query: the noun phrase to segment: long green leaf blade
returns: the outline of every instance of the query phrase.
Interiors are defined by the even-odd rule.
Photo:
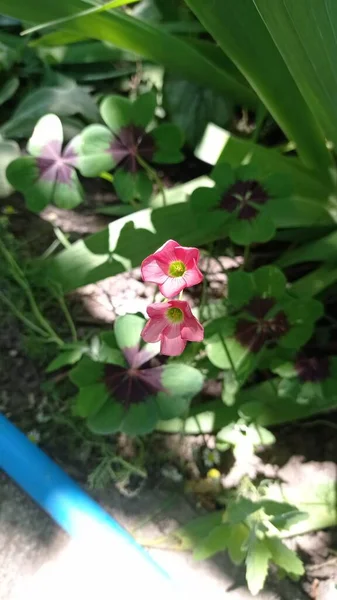
[[[114,13],[96,14],[73,18],[67,25],[67,29],[84,34],[86,37],[108,41],[123,49],[129,50],[164,66],[168,69],[181,74],[187,78],[231,96],[235,100],[247,106],[254,106],[257,101],[254,92],[217,66],[192,46],[160,28],[115,10]],[[15,0],[0,0],[0,13],[32,23],[44,23],[48,21],[74,16],[87,8],[87,4],[81,0],[60,0],[56,2],[48,3],[44,0]]]
[[[205,27],[241,71],[289,138],[296,143],[299,154],[306,165],[312,168],[328,167],[331,161],[323,136],[316,122],[286,65],[261,18],[252,0],[214,0],[210,3],[203,0],[185,0]],[[274,10],[274,1],[265,0],[269,5],[270,10]],[[292,55],[292,60],[296,63],[296,58]],[[307,0],[299,0],[302,4]],[[277,5],[282,0],[277,0]]]
[[[333,141],[337,146],[337,126],[336,113],[337,91],[337,66],[336,62],[337,48],[337,4],[335,0],[253,0],[283,58],[308,104],[328,139]]]

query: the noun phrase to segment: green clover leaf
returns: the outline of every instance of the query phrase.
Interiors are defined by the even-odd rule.
[[[81,140],[78,135],[62,149],[63,141],[63,133],[61,121],[56,115],[48,114],[39,120],[27,145],[27,150],[31,156],[25,156],[18,158],[9,164],[6,172],[8,180],[14,188],[24,194],[28,208],[34,212],[38,212],[51,203],[61,208],[69,209],[73,208],[82,202],[84,194],[76,172],[78,164]]]

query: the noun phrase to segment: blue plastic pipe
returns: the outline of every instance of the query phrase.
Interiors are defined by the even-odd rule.
[[[123,596],[129,590],[130,594],[136,590],[140,596],[158,598],[158,594],[165,597],[165,589],[169,590],[168,597],[172,597],[172,589],[169,591],[170,578],[167,574],[133,538],[102,508],[89,496],[56,464],[40,449],[2,415],[0,413],[0,467],[46,512],[52,517],[55,522],[92,554],[92,560],[101,556],[97,562],[102,565],[111,564],[111,576],[113,580],[113,587],[118,586],[118,578],[123,586]]]

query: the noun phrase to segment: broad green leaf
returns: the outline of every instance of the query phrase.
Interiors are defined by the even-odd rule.
[[[240,497],[237,501],[230,503],[227,509],[226,513],[227,519],[229,523],[235,525],[241,522],[246,520],[249,516],[259,510],[259,507],[256,502],[254,502],[249,499],[244,497]]]
[[[100,106],[100,111],[103,119],[113,133],[118,134],[120,129],[128,125],[132,122],[132,103],[126,98],[116,95],[111,95],[104,99]]]
[[[264,297],[272,297],[277,299],[284,294],[287,280],[281,270],[273,266],[268,265],[258,268],[253,274],[253,279],[255,286],[256,293]]]
[[[276,0],[271,7],[269,0],[254,0],[255,5],[281,54],[298,87],[327,138],[337,144],[337,127],[335,115],[337,88],[337,72],[333,58],[337,52],[336,22],[337,18],[337,7],[334,0],[307,0],[303,1],[289,0]]]
[[[265,538],[265,542],[270,552],[272,561],[282,569],[288,573],[295,575],[300,576],[304,574],[304,567],[302,562],[295,552],[291,550],[279,539],[274,537]]]
[[[207,127],[204,137],[195,151],[196,156],[207,163],[214,165],[218,163],[228,163],[231,167],[235,168],[242,164],[254,167],[257,178],[262,179],[268,178],[277,172],[279,178],[284,176],[291,184],[293,193],[309,198],[320,198],[321,202],[327,198],[327,194],[334,189],[332,178],[327,178],[323,181],[312,171],[304,166],[297,157],[287,156],[282,155],[278,149],[265,147],[248,140],[242,139],[211,123]],[[286,199],[282,198],[282,207]]]
[[[94,433],[105,435],[112,434],[119,430],[122,422],[125,411],[124,407],[120,404],[110,398],[97,413],[89,417],[87,423],[90,430]]]
[[[53,141],[57,147],[57,148],[60,153],[63,142],[63,133],[62,124],[58,116],[54,114],[48,114],[41,117],[35,126],[31,137],[28,142],[27,147],[28,152],[35,157],[41,155],[43,149],[47,143]]]
[[[153,118],[157,102],[155,91],[151,91],[146,93],[142,94],[133,102],[132,107],[132,122],[136,125],[145,128],[147,127]]]
[[[5,198],[10,195],[13,190],[13,187],[8,180],[6,174],[6,170],[9,164],[20,156],[20,149],[17,143],[13,141],[9,140],[0,140],[0,198]]]
[[[115,188],[117,196],[122,202],[129,203],[135,198],[136,194],[136,179],[134,174],[119,167],[114,174],[113,184]]]
[[[274,500],[267,499],[259,501],[259,505],[263,508],[267,515],[272,517],[270,520],[272,524],[280,530],[289,528],[293,525],[308,518],[308,513],[301,512],[294,506],[284,502],[278,502]]]
[[[309,262],[316,262],[333,260],[335,258],[337,250],[337,233],[334,231],[328,235],[317,240],[301,246],[294,250],[285,253],[278,259],[277,264],[282,267],[290,266],[296,263]]]
[[[252,353],[249,348],[243,346],[233,338],[229,338],[225,339],[218,335],[215,335],[212,339],[206,342],[206,352],[209,359],[214,365],[220,369],[225,369],[229,370],[234,368],[239,381],[239,382],[243,383],[255,367],[258,360],[258,354]]]
[[[45,28],[53,27],[61,25],[66,25],[75,18],[79,18],[85,16],[103,12],[136,2],[138,0],[111,0],[104,3],[104,4],[85,9],[73,15],[68,16],[63,18],[54,19],[45,23],[24,30],[23,35],[31,34]]]
[[[88,356],[84,356],[76,366],[71,370],[70,374],[70,378],[73,383],[79,387],[84,387],[96,383],[101,377],[103,373],[103,365],[99,363],[92,361]]]
[[[187,550],[195,548],[204,538],[206,538],[210,531],[222,523],[223,511],[215,511],[203,516],[202,516],[192,520],[183,527],[175,531],[173,535],[179,539],[181,544],[181,550]]]
[[[20,84],[19,78],[15,76],[11,77],[4,83],[0,89],[0,106],[6,102],[14,95],[18,88]]]
[[[170,420],[181,416],[184,417],[188,412],[190,405],[191,397],[187,396],[180,396],[176,395],[172,397],[160,391],[156,398],[156,403],[158,410],[158,419],[162,421]]]
[[[84,197],[84,192],[79,180],[76,172],[73,168],[71,175],[71,179],[68,183],[64,183],[57,181],[54,186],[54,191],[52,200],[54,204],[60,208],[65,209],[71,209],[77,206],[83,201]]]
[[[144,435],[154,430],[158,417],[157,407],[154,398],[149,398],[144,402],[131,405],[122,421],[121,430],[128,435],[132,436],[139,435]]]
[[[95,384],[84,387],[81,388],[78,394],[75,399],[74,414],[75,414],[81,417],[86,418],[97,413],[105,403],[108,399],[109,393],[106,387],[103,383],[95,383]]]
[[[187,0],[187,4],[195,13],[201,22],[223,50],[243,73],[251,85],[290,140],[295,140],[299,154],[306,165],[312,168],[326,168],[332,163],[321,132],[315,120],[299,90],[271,36],[252,0],[237,0],[234,5],[231,0],[213,0],[211,8],[204,0]]]
[[[9,164],[6,171],[6,175],[8,180],[13,187],[24,194],[28,208],[34,212],[39,212],[44,209],[47,205],[53,201],[54,189],[54,182],[40,179],[39,176],[40,174],[35,157],[25,156],[17,159]]]
[[[280,502],[285,501],[297,506],[299,510],[307,513],[307,518],[291,526],[289,530],[281,533],[283,537],[306,533],[310,531],[321,530],[335,525],[336,521],[336,510],[337,488],[335,478],[328,478],[325,481],[315,482],[315,486],[311,480],[300,485],[297,481],[295,486],[281,486],[278,484],[273,485],[268,491],[268,496]]]
[[[242,271],[236,270],[228,274],[228,300],[235,308],[239,308],[248,303],[254,293],[254,288],[253,279],[252,275]]]
[[[267,545],[265,540],[260,540],[255,537],[249,544],[246,560],[246,577],[249,590],[253,596],[257,595],[262,588],[263,588],[268,571],[269,561],[271,557],[271,553]]]
[[[170,123],[163,123],[150,132],[155,141],[156,145],[156,149],[152,161],[160,163],[178,163],[183,160],[184,156],[180,151],[180,149],[184,141],[182,131],[174,125]]]
[[[203,376],[199,370],[188,365],[175,363],[163,366],[162,385],[168,392],[159,392],[156,399],[159,413],[159,418],[165,420],[174,418],[187,413],[192,398],[201,391],[203,384]]]
[[[79,360],[86,349],[86,346],[80,345],[72,349],[63,351],[54,359],[49,364],[46,369],[46,373],[51,372],[59,369],[66,365],[70,365],[74,364]]]
[[[98,111],[94,102],[86,89],[77,86],[73,81],[71,85],[48,87],[42,87],[29,93],[19,104],[9,120],[1,128],[1,133],[7,136],[21,138],[29,136],[36,121],[47,113],[52,112],[61,117],[81,114],[87,122],[98,120]]]
[[[92,177],[97,176],[104,171],[108,171],[115,166],[115,162],[111,153],[108,151],[113,138],[111,131],[104,126],[99,124],[93,124],[85,128],[81,135],[81,150],[78,162],[78,167],[82,175],[86,177]]]
[[[183,130],[187,141],[193,149],[200,141],[205,131],[206,127],[210,121],[220,126],[226,126],[232,114],[232,107],[230,101],[223,96],[214,92],[213,90],[199,86],[169,73],[165,75],[163,91],[163,103],[171,121]]]
[[[228,543],[231,533],[231,528],[229,524],[223,523],[212,530],[207,536],[200,544],[195,547],[193,554],[193,558],[198,561],[200,560],[204,560],[213,556],[219,552],[223,551],[227,549]]]
[[[304,276],[292,284],[292,293],[299,297],[311,297],[319,294],[337,281],[337,269],[328,263]]]
[[[176,395],[178,396],[191,398],[201,391],[203,384],[203,376],[199,370],[188,365],[175,363],[166,365],[164,369],[162,381],[164,387],[169,391],[172,396]]]
[[[90,348],[88,353],[91,359],[96,362],[113,364],[121,366],[126,366],[126,362],[124,357],[121,351],[115,347],[111,347],[111,346],[104,338],[104,334],[99,337],[94,338],[91,342]]]
[[[272,239],[275,234],[275,227],[273,222],[264,212],[264,208],[255,218],[247,220],[235,219],[229,226],[229,236],[235,244],[244,245],[249,245],[255,243],[264,243]]]
[[[230,535],[228,541],[228,550],[229,556],[232,561],[235,565],[241,564],[244,560],[247,553],[247,542],[249,535],[249,528],[242,523],[235,525],[231,525],[230,531]]]
[[[125,348],[136,348],[140,345],[141,338],[140,334],[145,324],[145,319],[136,315],[128,315],[122,316],[117,318],[115,323],[114,330],[115,335],[118,346],[122,350]]]
[[[231,406],[235,403],[236,395],[240,387],[240,384],[236,375],[232,370],[224,370],[224,376],[222,388],[221,398],[225,405]]]

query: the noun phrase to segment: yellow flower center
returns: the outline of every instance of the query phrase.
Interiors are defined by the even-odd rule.
[[[184,317],[183,311],[181,309],[174,307],[167,309],[166,315],[169,320],[173,323],[179,323],[183,321]]]
[[[186,267],[184,263],[181,261],[174,261],[170,263],[168,273],[171,277],[175,277],[175,278],[183,276],[186,271]]]

